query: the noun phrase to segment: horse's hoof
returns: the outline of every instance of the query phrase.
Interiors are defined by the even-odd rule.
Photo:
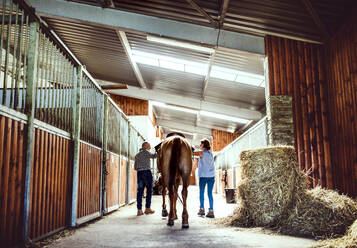
[[[188,223],[186,224],[182,224],[182,228],[185,229],[189,228],[189,224]]]
[[[174,221],[172,220],[168,222],[167,225],[169,226],[173,226],[174,225]]]
[[[166,209],[164,210],[162,210],[162,217],[167,217],[168,215],[168,213]]]

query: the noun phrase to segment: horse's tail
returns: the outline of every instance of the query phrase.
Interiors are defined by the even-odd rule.
[[[172,147],[171,154],[169,169],[169,189],[173,190],[173,188],[175,184],[176,175],[178,170],[179,164],[179,160],[181,153],[180,141],[181,141],[179,137],[175,138],[174,138]]]

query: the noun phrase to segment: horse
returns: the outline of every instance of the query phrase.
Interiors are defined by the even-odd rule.
[[[177,219],[176,204],[178,196],[178,187],[181,180],[182,182],[182,193],[181,191],[183,208],[182,217],[182,228],[189,228],[188,220],[187,203],[186,205],[188,191],[187,191],[189,184],[189,180],[192,168],[192,150],[190,145],[186,139],[178,135],[167,137],[162,143],[158,150],[157,165],[158,169],[161,173],[163,187],[162,194],[163,199],[162,210],[162,216],[164,217],[168,216],[168,226],[174,226],[174,220]],[[167,188],[169,192],[170,206],[170,210],[169,214],[167,213],[165,200],[166,190]]]

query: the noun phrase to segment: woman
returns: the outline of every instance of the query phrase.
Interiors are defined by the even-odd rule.
[[[215,170],[213,154],[210,150],[211,148],[210,143],[206,138],[201,141],[200,147],[201,151],[194,152],[193,155],[199,156],[198,169],[199,180],[200,196],[200,207],[198,215],[203,216],[205,215],[204,204],[204,192],[207,183],[207,190],[209,202],[209,210],[206,216],[210,218],[214,218],[213,203],[213,197],[212,193],[213,187],[215,180]]]

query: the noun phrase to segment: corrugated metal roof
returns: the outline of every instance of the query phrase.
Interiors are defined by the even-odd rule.
[[[279,0],[241,0],[237,1],[231,0],[229,3],[226,15],[224,21],[223,29],[231,30],[259,35],[274,34],[279,36],[292,37],[311,40],[321,41],[322,33],[315,23],[304,5],[303,1]],[[161,0],[149,0],[145,1],[137,0],[113,0],[116,9],[117,9],[164,18],[197,24],[207,26],[211,25],[206,17],[205,17],[196,10],[185,0],[173,0],[169,1]],[[316,12],[328,29],[333,32],[340,23],[344,16],[351,8],[356,6],[356,0],[313,0],[311,3]],[[222,1],[218,0],[195,0],[195,2],[215,20],[219,20],[221,5]],[[100,6],[99,1],[89,0],[71,0],[77,2]]]
[[[97,78],[103,80],[127,84],[135,86],[139,86],[137,80],[127,57],[120,41],[115,31],[111,29],[100,27],[93,25],[79,23],[50,18],[46,18],[46,22],[52,27],[57,34],[85,66],[89,72],[93,74]]]
[[[206,53],[183,48],[175,47],[159,43],[148,41],[146,34],[140,34],[136,33],[126,32],[126,35],[130,44],[132,50],[156,54],[158,55],[172,57],[187,60],[195,62],[208,63],[210,55]]]
[[[208,101],[220,103],[226,103],[234,106],[234,102],[243,102],[254,105],[252,107],[253,109],[255,105],[258,109],[261,106],[265,104],[265,89],[261,87],[258,87],[220,79],[212,78],[209,81],[206,92],[206,97],[204,98]]]
[[[264,75],[264,57],[259,55],[242,51],[235,50],[221,47],[217,47],[214,59],[213,65],[217,66],[224,67],[245,72],[253,73],[261,75]]]
[[[138,64],[140,70],[146,84],[147,84],[149,89],[157,89],[165,91],[168,93],[171,93],[185,96],[189,96],[197,98],[200,98],[202,91],[204,76],[178,71],[162,68],[146,65]]]

